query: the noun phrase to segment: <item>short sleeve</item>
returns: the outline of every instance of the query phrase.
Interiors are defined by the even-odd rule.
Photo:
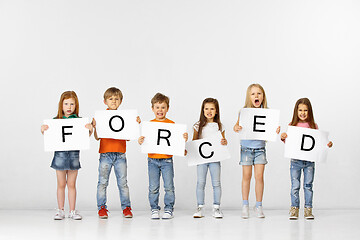
[[[199,121],[197,122],[193,125],[193,129],[197,132],[199,131],[199,126],[200,122]]]

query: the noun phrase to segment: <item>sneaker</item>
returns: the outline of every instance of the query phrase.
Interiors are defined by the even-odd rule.
[[[108,217],[107,211],[108,212],[109,212],[106,208],[105,206],[101,206],[100,210],[98,212],[99,218],[102,219],[107,219]]]
[[[70,218],[74,220],[81,220],[82,218],[82,217],[77,210],[71,210],[68,216]]]
[[[254,208],[254,209],[257,217],[260,218],[265,218],[265,216],[263,212],[263,207],[261,206],[257,207]]]
[[[204,217],[204,207],[203,205],[199,205],[196,211],[193,216],[193,218],[200,218]]]
[[[289,211],[289,219],[292,220],[297,220],[299,215],[299,209],[298,207],[294,207],[292,206]]]
[[[175,216],[173,216],[173,212],[170,210],[165,210],[163,215],[162,218],[163,219],[171,219]]]
[[[131,211],[131,207],[126,207],[123,211],[123,216],[126,218],[132,218],[133,216],[132,212]]]
[[[152,210],[151,211],[151,219],[158,220],[156,219],[160,219],[159,209],[158,211],[158,209],[154,209]]]
[[[212,214],[213,217],[218,219],[223,218],[223,214],[220,209],[220,206],[214,206]]]
[[[57,209],[56,214],[54,216],[54,220],[63,220],[65,218],[65,214],[64,210],[60,209]]]
[[[249,205],[243,205],[242,210],[242,218],[247,219],[249,218]]]
[[[305,208],[304,211],[304,218],[309,220],[313,220],[314,218],[314,217],[312,213],[312,208]]]

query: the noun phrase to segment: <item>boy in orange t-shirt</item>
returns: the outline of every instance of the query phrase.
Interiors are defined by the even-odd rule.
[[[99,151],[100,155],[99,164],[99,178],[97,188],[97,198],[98,214],[100,218],[104,219],[108,218],[106,202],[107,201],[106,194],[106,190],[108,185],[111,168],[114,167],[118,187],[120,195],[121,206],[123,211],[123,216],[126,218],[132,218],[131,206],[129,193],[129,189],[127,183],[127,175],[126,150],[126,140],[111,139],[105,138],[101,138]],[[108,110],[117,110],[122,102],[123,96],[121,91],[115,87],[111,87],[104,92],[104,103],[108,106]],[[94,135],[95,139],[99,140],[96,130],[96,122],[93,118]],[[135,120],[139,123],[141,122],[139,117]]]
[[[173,218],[173,208],[175,201],[174,183],[173,181],[174,175],[173,162],[172,155],[169,155],[152,153],[148,155],[148,164],[149,186],[149,200],[151,208],[151,219],[160,219],[160,215],[159,212],[160,208],[158,204],[159,198],[160,179],[161,173],[164,183],[164,188],[165,192],[164,201],[165,206],[164,209],[164,213],[161,219],[169,219]],[[165,117],[169,109],[169,98],[161,93],[157,93],[151,100],[152,106],[152,110],[155,115],[155,119],[151,120],[152,122],[175,123]],[[145,137],[141,136],[138,141],[140,145],[144,142]],[[184,132],[183,136],[186,142],[188,138],[188,134]]]

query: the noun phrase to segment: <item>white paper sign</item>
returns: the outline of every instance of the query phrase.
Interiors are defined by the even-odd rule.
[[[75,118],[73,119],[54,119],[44,120],[44,124],[49,126],[48,130],[44,131],[44,151],[61,151],[78,150],[82,150],[89,149],[89,142],[90,144],[89,135],[89,130],[84,126],[89,123],[89,118]]]
[[[276,129],[278,128],[279,124],[280,111],[274,109],[252,108],[243,108],[240,112],[240,116],[239,125],[243,127],[239,134],[240,139],[247,140],[259,140],[276,141],[277,137]]]
[[[326,160],[328,148],[327,145],[329,141],[328,138],[329,133],[322,131],[314,129],[305,128],[301,127],[289,126],[287,132],[287,137],[285,143],[285,157],[288,158],[296,159],[315,162],[321,162]]]
[[[140,128],[138,123],[136,119],[138,115],[137,110],[106,110],[102,111],[95,111],[96,128],[97,134],[99,138],[123,139],[124,140],[137,140],[140,135]]]
[[[182,135],[186,132],[186,125],[182,124],[163,123],[157,122],[143,122],[141,127],[142,131],[141,135],[145,137],[144,142],[141,146],[141,153],[154,153],[171,155],[184,156],[185,148],[185,140]]]
[[[188,160],[188,166],[192,166],[205,163],[216,162],[228,159],[231,157],[227,146],[221,145],[222,134],[219,131],[214,137],[210,138],[196,140],[186,143],[186,147],[187,151],[186,159]]]

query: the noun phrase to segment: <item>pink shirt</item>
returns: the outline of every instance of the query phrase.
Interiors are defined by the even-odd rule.
[[[303,123],[299,122],[298,122],[296,126],[299,127],[310,128],[310,126],[308,122]],[[318,128],[317,124],[316,123],[315,126],[317,130]]]

